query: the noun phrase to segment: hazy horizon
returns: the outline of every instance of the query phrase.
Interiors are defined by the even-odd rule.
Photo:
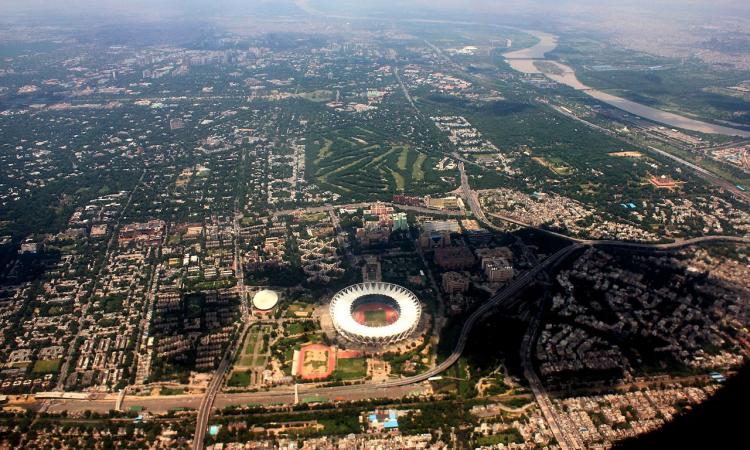
[[[92,16],[102,17],[155,19],[180,17],[185,18],[203,18],[227,15],[301,15],[320,13],[330,14],[335,13],[359,15],[375,14],[390,18],[398,18],[406,14],[423,16],[429,18],[449,13],[457,17],[479,13],[485,16],[509,14],[539,15],[548,19],[555,14],[584,15],[596,15],[625,14],[630,15],[666,13],[682,16],[697,14],[704,18],[731,16],[750,17],[750,3],[737,0],[684,0],[631,0],[604,4],[595,0],[472,0],[468,1],[450,0],[395,0],[386,2],[370,0],[357,1],[339,0],[227,0],[216,2],[208,0],[134,0],[127,3],[115,0],[65,0],[54,2],[43,0],[6,0],[0,8],[3,15],[43,16],[50,18],[86,14],[82,19]]]

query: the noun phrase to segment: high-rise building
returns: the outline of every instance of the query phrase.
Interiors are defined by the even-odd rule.
[[[463,293],[467,291],[469,287],[469,279],[465,276],[457,272],[450,271],[452,272],[446,272],[442,274],[442,286],[444,290],[447,294],[452,294]]]
[[[511,264],[506,259],[505,258],[485,258],[482,262],[483,269],[488,281],[493,282],[506,282],[513,278],[514,274],[514,270]]]
[[[467,269],[474,265],[475,261],[474,255],[472,253],[467,247],[461,246],[457,246],[453,247],[439,247],[434,250],[434,260],[436,264],[442,268],[450,270]]]
[[[443,247],[450,246],[451,243],[450,232],[446,231],[434,231],[430,232],[426,231],[420,235],[420,246],[425,249]]]
[[[395,213],[391,216],[393,223],[393,231],[408,231],[409,227],[408,225],[407,214],[403,212]]]

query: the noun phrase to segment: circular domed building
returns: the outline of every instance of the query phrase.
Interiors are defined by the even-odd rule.
[[[394,343],[407,338],[413,334],[419,323],[422,311],[420,301],[410,290],[394,284],[381,282],[370,282],[352,285],[338,292],[331,301],[329,308],[332,323],[337,333],[348,340],[358,343],[367,345],[378,344],[384,345]]]
[[[278,294],[274,291],[265,289],[258,292],[253,296],[252,303],[253,308],[257,311],[262,312],[266,312],[272,309],[278,304],[279,298]]]

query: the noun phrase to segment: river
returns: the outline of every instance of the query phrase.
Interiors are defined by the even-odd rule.
[[[572,68],[556,61],[545,59],[546,54],[557,47],[557,36],[548,33],[537,31],[526,31],[539,39],[539,43],[529,48],[507,53],[503,55],[510,66],[517,71],[528,74],[541,73],[552,80],[583,92],[602,102],[637,116],[673,127],[708,134],[717,134],[750,138],[750,131],[743,130],[709,123],[651,107],[592,88],[581,82]]]

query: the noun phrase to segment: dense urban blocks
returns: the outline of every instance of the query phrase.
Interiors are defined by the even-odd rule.
[[[334,327],[337,333],[346,339],[355,343],[371,345],[385,345],[397,342],[407,338],[414,333],[420,320],[422,309],[419,299],[410,290],[394,284],[379,282],[371,282],[352,285],[338,292],[333,298],[330,304],[330,313]]]

